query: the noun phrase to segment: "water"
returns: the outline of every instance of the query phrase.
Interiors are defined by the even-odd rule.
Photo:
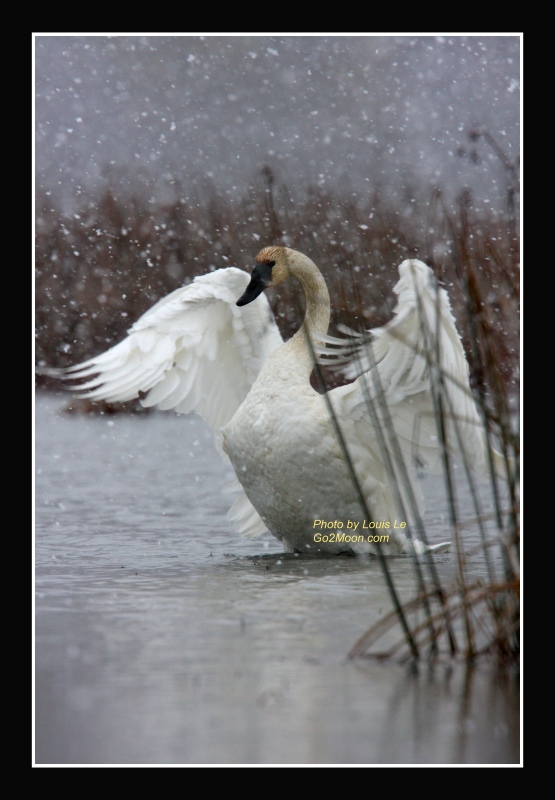
[[[275,539],[242,540],[229,528],[225,515],[230,501],[222,490],[232,477],[215,450],[210,432],[197,418],[160,414],[144,416],[73,416],[62,412],[67,399],[38,395],[36,406],[36,480],[35,763],[39,765],[142,764],[519,764],[519,690],[513,679],[504,679],[485,665],[473,669],[442,663],[413,672],[406,664],[348,661],[348,651],[369,626],[392,608],[377,560],[284,556]],[[432,541],[445,539],[446,505],[432,485],[432,500],[427,516]],[[414,570],[409,558],[390,559],[394,581],[406,599],[414,593]],[[448,553],[437,560],[442,579],[453,575],[453,557]],[[483,562],[479,555],[470,560],[470,569],[483,575]],[[465,531],[469,545],[478,540],[476,530]]]

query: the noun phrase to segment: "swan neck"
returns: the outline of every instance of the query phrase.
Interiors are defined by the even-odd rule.
[[[299,280],[305,293],[306,303],[306,310],[303,324],[291,340],[297,346],[307,351],[312,364],[312,355],[307,340],[309,335],[313,346],[320,344],[315,337],[319,334],[327,334],[330,320],[330,297],[324,277],[316,265],[310,259],[303,255],[295,252],[294,258],[290,258],[289,266],[290,274]]]

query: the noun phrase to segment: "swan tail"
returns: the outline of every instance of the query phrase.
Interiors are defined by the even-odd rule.
[[[449,551],[451,546],[451,542],[444,542],[433,545],[426,545],[421,541],[417,539],[414,540],[408,539],[402,551],[404,554],[417,556],[424,555],[431,553],[440,553]]]

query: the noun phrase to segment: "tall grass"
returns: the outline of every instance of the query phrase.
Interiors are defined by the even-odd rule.
[[[342,324],[354,329],[375,327],[388,321],[394,302],[392,290],[400,261],[415,256],[430,265],[447,286],[471,366],[473,387],[483,386],[495,373],[484,375],[482,354],[472,346],[478,340],[478,350],[491,341],[495,351],[496,378],[508,385],[510,395],[518,396],[519,334],[518,241],[514,241],[503,211],[473,217],[471,197],[462,194],[460,204],[466,216],[449,217],[439,192],[423,198],[416,209],[410,195],[407,214],[389,209],[382,196],[347,197],[310,186],[303,202],[294,200],[267,167],[250,190],[238,198],[219,194],[214,186],[197,187],[194,194],[174,185],[175,199],[156,203],[139,189],[122,191],[120,179],[68,215],[61,212],[48,194],[39,194],[36,201],[36,356],[38,363],[56,367],[71,365],[102,351],[123,337],[127,328],[159,298],[198,275],[230,264],[250,270],[257,252],[264,245],[282,243],[308,253],[324,272],[333,299],[331,333]],[[278,287],[269,298],[282,334],[288,338],[299,325],[288,284]],[[460,252],[464,242],[464,264],[469,264],[479,291],[478,323],[485,329],[486,337],[472,333],[475,313],[470,314]]]
[[[520,522],[518,510],[519,441],[518,418],[505,383],[500,378],[496,359],[495,336],[483,342],[484,332],[489,326],[471,262],[461,259],[457,264],[467,301],[472,350],[478,379],[475,397],[486,436],[489,459],[486,476],[476,476],[466,458],[462,431],[449,401],[448,376],[436,367],[441,363],[440,354],[435,352],[434,332],[426,329],[427,323],[422,314],[423,338],[429,342],[427,353],[435,417],[442,454],[442,469],[448,503],[449,521],[444,536],[451,536],[454,544],[455,576],[447,581],[440,578],[433,553],[414,561],[417,594],[407,602],[401,603],[395,591],[391,591],[394,610],[363,634],[350,651],[350,657],[398,658],[416,661],[440,655],[461,656],[468,660],[487,655],[496,659],[499,665],[517,665],[520,651]],[[456,473],[446,434],[447,426],[451,425],[460,448],[463,471],[469,488],[474,522],[480,533],[479,542],[472,550],[465,545],[464,528],[468,523],[468,510],[462,515]],[[388,454],[400,465],[402,458],[396,456],[395,432],[391,421],[386,414],[382,422],[383,455]],[[485,571],[484,579],[473,578],[468,564],[478,552],[483,556]],[[494,512],[494,525],[485,526],[484,493],[491,502]],[[391,634],[398,625],[400,629],[397,638],[384,649],[380,644],[385,634]],[[423,520],[417,519],[418,537],[427,541]],[[406,483],[407,494],[411,480],[401,472],[400,481]],[[375,405],[374,393],[368,392],[368,403]],[[499,481],[499,473],[504,471],[507,481]]]
[[[441,538],[452,538],[454,548],[455,577],[446,581],[441,576],[433,553],[413,560],[416,596],[402,603],[386,557],[377,552],[394,609],[362,635],[350,652],[350,658],[397,658],[414,662],[446,655],[472,660],[482,656],[495,657],[499,666],[517,665],[520,651],[520,589],[519,446],[518,414],[510,388],[511,383],[502,379],[500,350],[489,314],[463,234],[469,230],[466,205],[462,203],[456,229],[456,218],[448,219],[452,229],[460,232],[458,257],[455,261],[456,273],[460,280],[466,310],[475,375],[474,396],[485,435],[488,460],[485,476],[474,474],[465,446],[464,435],[448,389],[452,379],[441,367],[440,338],[434,328],[439,322],[439,293],[435,324],[420,313],[421,338],[425,343],[425,355],[440,449],[449,518]],[[362,338],[354,341],[351,356],[355,361],[361,349],[365,352],[365,369],[372,368],[361,379],[380,454],[396,488],[404,518],[413,518],[413,530],[408,533],[428,545],[428,535],[413,492],[412,483],[377,370],[373,369],[372,353]],[[351,478],[359,488],[359,501],[367,519],[371,517],[347,445],[341,434],[341,420],[334,417],[332,405],[328,404],[339,442],[351,471]],[[467,482],[473,516],[470,521],[468,506],[462,514],[459,482],[449,439],[457,443],[464,476]],[[479,530],[479,543],[470,549],[465,542],[464,529],[470,522]],[[470,564],[479,552],[483,557],[485,578],[473,578]],[[484,505],[493,506],[494,524],[490,525]],[[325,388],[326,381],[317,365],[321,385]],[[385,647],[381,644],[387,633],[389,642]]]

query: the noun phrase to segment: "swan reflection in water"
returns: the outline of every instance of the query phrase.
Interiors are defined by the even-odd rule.
[[[417,259],[405,260],[399,267],[400,278],[394,289],[398,297],[392,321],[363,335],[335,339],[327,335],[330,318],[330,297],[323,275],[310,258],[288,247],[269,246],[259,252],[252,274],[233,267],[216,270],[163,297],[132,326],[126,339],[99,356],[57,373],[65,379],[88,379],[72,389],[93,399],[122,403],[143,394],[142,404],[183,413],[195,411],[212,427],[220,453],[235,468],[237,497],[227,516],[238,533],[253,539],[268,530],[283,543],[284,550],[308,553],[375,552],[378,546],[384,554],[421,553],[449,548],[448,542],[428,546],[412,532],[423,510],[423,496],[416,477],[418,468],[438,469],[445,449],[462,455],[472,469],[484,470],[489,458],[489,445],[469,387],[469,370],[446,291],[438,286],[431,269]],[[263,291],[291,277],[299,279],[307,301],[303,325],[285,344]],[[316,363],[343,363],[349,354],[353,357],[344,374],[353,381],[321,395],[309,381]],[[498,472],[504,474],[500,455],[491,452]],[[444,411],[438,423],[438,397]]]

